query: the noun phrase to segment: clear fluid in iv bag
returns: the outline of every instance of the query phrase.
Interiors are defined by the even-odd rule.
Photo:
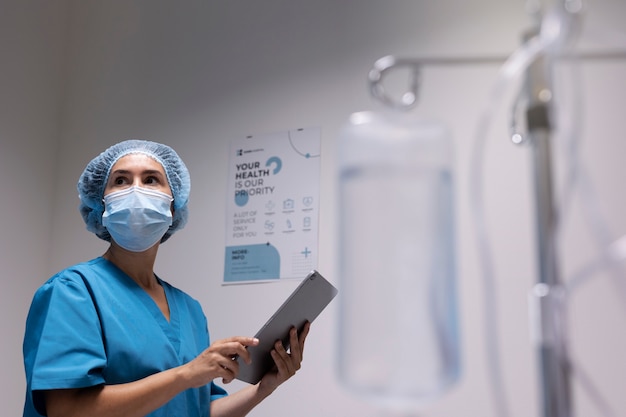
[[[389,122],[386,118],[381,120],[371,119],[366,126],[354,126],[344,131],[340,153],[340,295],[339,372],[341,381],[350,389],[377,403],[394,408],[413,408],[432,401],[458,379],[460,366],[456,303],[453,204],[453,188],[448,139],[443,130],[395,123],[382,130],[380,125]]]

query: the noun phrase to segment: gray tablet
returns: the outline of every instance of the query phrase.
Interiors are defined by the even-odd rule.
[[[247,347],[253,362],[248,365],[241,358],[237,359],[239,363],[239,372],[237,379],[253,384],[258,383],[264,375],[274,367],[274,362],[270,353],[276,341],[281,340],[287,350],[289,346],[289,330],[295,326],[299,332],[307,321],[312,322],[332,300],[339,291],[318,272],[313,270],[300,284],[259,331],[254,336],[259,339],[259,345]]]

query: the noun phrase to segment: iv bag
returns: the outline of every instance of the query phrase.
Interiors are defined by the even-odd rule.
[[[340,313],[338,359],[339,379],[347,388],[381,405],[396,408],[418,408],[438,397],[459,378],[460,369],[455,267],[455,244],[451,137],[440,123],[422,121],[407,113],[360,112],[351,115],[339,138]]]

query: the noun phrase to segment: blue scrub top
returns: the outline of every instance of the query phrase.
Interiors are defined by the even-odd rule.
[[[88,387],[103,384],[117,384],[135,381],[155,373],[185,364],[193,359],[210,345],[206,319],[198,302],[183,292],[158,279],[165,291],[170,310],[170,321],[168,322],[152,298],[133,280],[111,262],[99,257],[88,262],[75,265],[53,276],[35,293],[27,320],[23,349],[27,384],[24,417],[37,417],[46,415],[40,390]],[[210,401],[225,396],[227,392],[213,383],[202,387],[184,391],[162,407],[147,416],[153,417],[194,416],[209,417]]]

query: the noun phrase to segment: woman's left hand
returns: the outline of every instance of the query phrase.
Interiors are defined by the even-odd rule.
[[[276,342],[274,348],[271,352],[272,357],[276,366],[261,379],[259,388],[268,393],[273,392],[277,387],[290,378],[301,368],[301,363],[303,359],[303,354],[305,341],[310,329],[310,323],[307,321],[299,335],[295,327],[290,330],[290,347],[288,353],[284,348],[281,341]]]

